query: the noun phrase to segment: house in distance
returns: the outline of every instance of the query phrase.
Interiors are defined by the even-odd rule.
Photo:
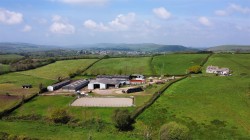
[[[227,76],[231,73],[230,72],[229,68],[220,68],[217,66],[208,66],[206,69],[206,73],[212,73],[217,74],[223,76]]]

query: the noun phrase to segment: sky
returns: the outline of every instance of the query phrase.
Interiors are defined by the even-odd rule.
[[[0,42],[21,42],[45,45],[58,45],[62,46],[73,45],[101,43],[151,43],[171,45],[182,45],[190,47],[210,47],[220,45],[231,44],[250,45],[250,0],[0,0]]]

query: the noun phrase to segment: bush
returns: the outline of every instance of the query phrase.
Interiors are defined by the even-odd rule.
[[[184,126],[186,125],[179,124],[175,122],[171,122],[167,124],[165,124],[161,127],[159,135],[160,135],[160,140],[187,140],[189,137],[189,131],[188,127]]]
[[[130,130],[132,129],[132,125],[134,122],[131,118],[130,114],[128,110],[122,110],[119,109],[115,110],[113,114],[112,119],[114,121],[115,125],[115,127],[122,131]]]
[[[59,123],[66,124],[70,121],[71,117],[67,111],[66,109],[56,108],[57,109],[52,109],[50,115],[49,114],[49,119],[53,121],[55,123]]]
[[[196,74],[201,73],[201,66],[197,65],[196,66],[192,66],[188,68],[188,72],[192,74]]]

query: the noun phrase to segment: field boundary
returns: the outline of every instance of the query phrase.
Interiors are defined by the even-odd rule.
[[[16,103],[16,104],[9,108],[4,110],[1,112],[0,113],[0,119],[5,116],[9,114],[15,110],[16,109],[20,107],[25,103],[26,103],[31,100],[37,96],[38,96],[39,93],[36,93],[34,94],[29,97],[25,99],[23,99],[20,101]]]
[[[131,119],[135,120],[136,118],[148,108],[164,93],[171,85],[188,77],[188,75],[185,76],[179,79],[177,79],[163,86],[161,89],[154,93],[154,94],[143,106],[139,107],[134,111],[131,114]]]
[[[200,66],[202,66],[202,67],[206,64],[208,60],[213,54],[214,53],[210,53],[201,63]]]

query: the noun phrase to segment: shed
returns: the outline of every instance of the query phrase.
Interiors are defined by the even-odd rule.
[[[87,86],[89,82],[88,80],[79,80],[77,81],[76,81],[70,84],[63,87],[62,88],[63,91],[74,92],[79,90]]]
[[[26,89],[27,87],[27,89],[32,88],[32,85],[30,84],[21,85],[23,86],[21,87]]]
[[[67,80],[63,81],[53,85],[47,87],[48,91],[53,91],[59,89],[64,86],[70,84],[70,80]]]

